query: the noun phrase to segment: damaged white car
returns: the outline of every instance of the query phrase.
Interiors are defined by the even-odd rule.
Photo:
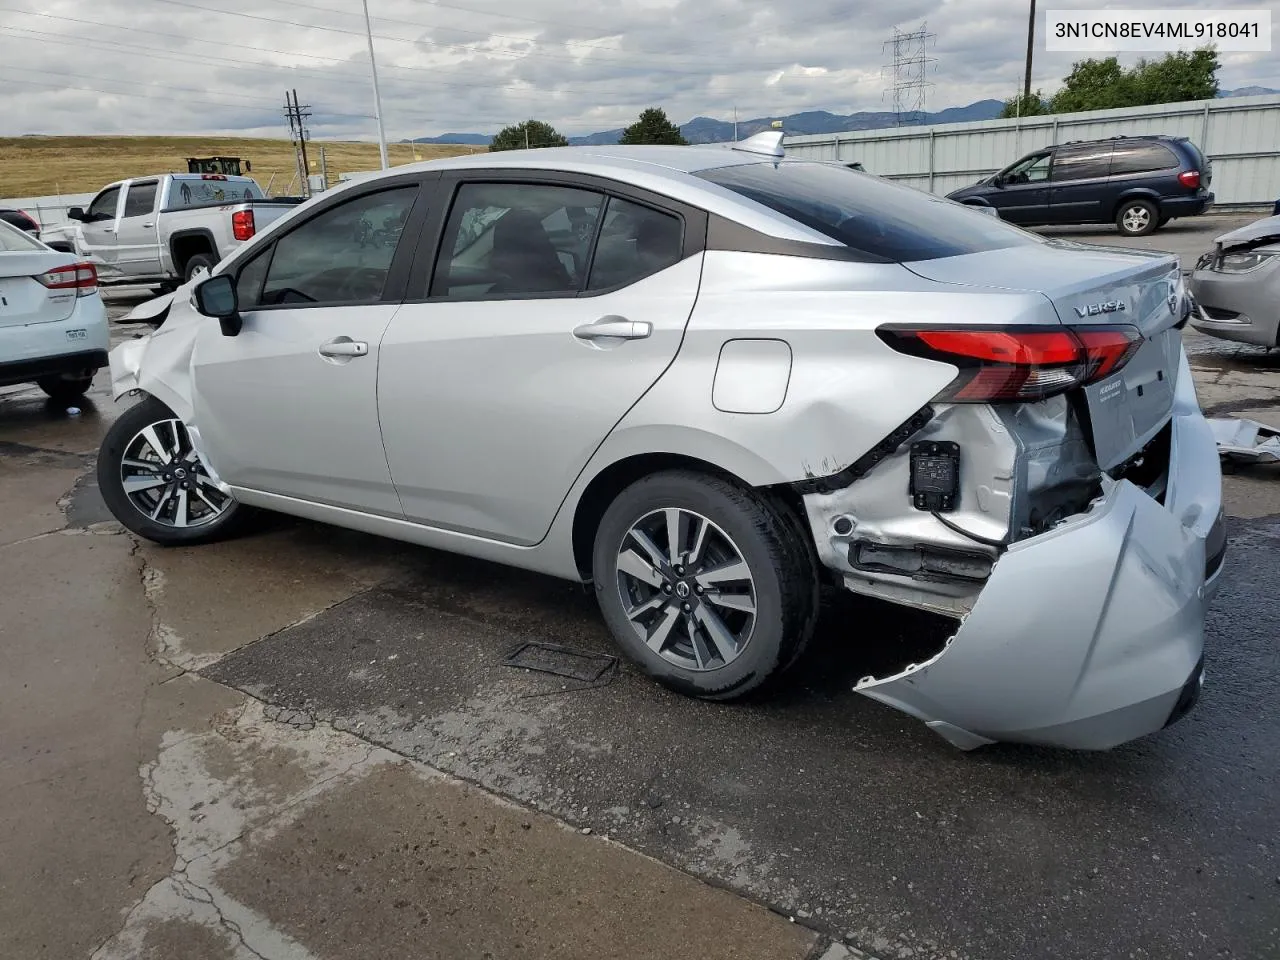
[[[858,683],[858,691],[919,718],[961,748],[1011,740],[1100,750],[1160,729],[1187,711],[1201,686],[1204,618],[1225,553],[1218,454],[1196,398],[1179,331],[1190,310],[1174,257],[1059,245],[945,200],[826,164],[787,160],[775,133],[733,147],[589,147],[496,153],[403,167],[318,196],[253,239],[205,278],[134,312],[160,329],[111,353],[114,394],[143,396],[111,428],[99,456],[99,484],[114,514],[134,532],[163,544],[189,544],[228,535],[253,507],[279,511],[592,584],[619,646],[653,678],[696,697],[730,700],[776,680],[799,656],[814,629],[820,583],[955,617],[957,631],[924,662]],[[850,642],[876,644],[860,623],[848,623]]]

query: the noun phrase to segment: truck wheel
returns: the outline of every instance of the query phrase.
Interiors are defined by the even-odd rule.
[[[1156,230],[1159,218],[1158,210],[1152,202],[1145,200],[1129,200],[1122,203],[1117,212],[1116,223],[1121,233],[1126,236],[1144,236]]]
[[[90,389],[94,376],[90,374],[86,376],[72,377],[53,376],[41,378],[37,382],[38,386],[53,400],[60,403],[69,403],[79,399]]]
[[[621,649],[648,674],[668,688],[707,700],[732,700],[759,689],[782,674],[808,642],[816,622],[818,583],[812,554],[797,523],[788,522],[782,506],[759,493],[720,478],[688,471],[669,471],[646,477],[622,491],[608,508],[597,531],[593,554],[593,580],[603,616]]]
[[[188,260],[185,270],[185,279],[188,283],[199,274],[207,275],[211,272],[217,261],[211,255],[205,254],[197,254]]]
[[[100,448],[97,466],[98,485],[104,500],[114,517],[132,532],[161,545],[186,545],[210,542],[233,534],[246,518],[247,509],[217,488],[193,449],[185,426],[165,404],[151,396],[126,410],[107,431]]]

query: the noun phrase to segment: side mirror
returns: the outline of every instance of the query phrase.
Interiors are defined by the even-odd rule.
[[[1006,183],[1005,177],[1001,174],[995,174],[990,181],[991,185],[1002,189]]]
[[[238,310],[238,299],[234,280],[228,275],[218,275],[204,280],[195,287],[193,294],[197,310],[203,315],[218,319],[223,336],[237,336],[242,329],[243,319]]]
[[[76,206],[68,209],[67,214],[68,219],[75,221],[84,222],[86,219],[85,211],[82,207]]]

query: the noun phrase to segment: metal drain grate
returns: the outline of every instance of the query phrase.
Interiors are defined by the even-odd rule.
[[[609,655],[586,652],[549,643],[527,642],[515,649],[503,662],[507,666],[547,673],[587,683],[597,682],[612,670],[617,665],[617,658]]]

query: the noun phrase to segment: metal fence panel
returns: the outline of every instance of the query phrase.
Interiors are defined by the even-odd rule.
[[[1219,206],[1271,206],[1280,195],[1280,95],[1269,95],[1187,102],[1052,116],[786,137],[788,155],[817,159],[859,161],[871,172],[941,195],[1003,168],[1029,151],[1058,142],[1140,134],[1162,134],[1190,137],[1213,163],[1213,189]]]

